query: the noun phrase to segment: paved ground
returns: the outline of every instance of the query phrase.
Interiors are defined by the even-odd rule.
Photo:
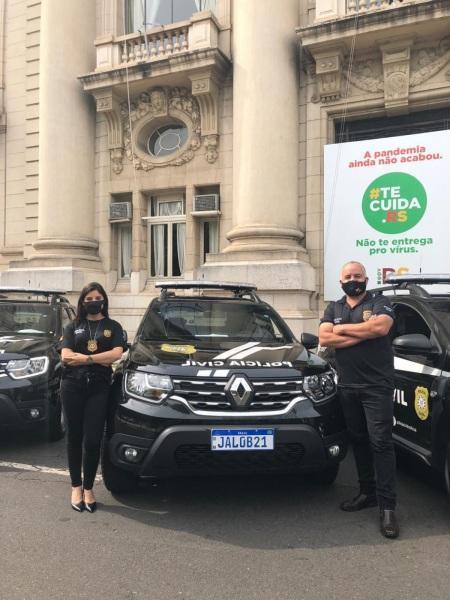
[[[145,485],[134,495],[112,497],[100,483],[97,487],[99,510],[95,515],[74,513],[69,506],[69,488],[63,443],[44,444],[32,438],[16,440],[1,438],[0,443],[0,600],[105,599],[116,600],[241,600],[291,599],[312,600],[401,600],[445,600],[450,597],[450,504],[441,489],[435,486],[417,465],[401,463],[399,471],[401,538],[395,541],[384,540],[378,532],[376,508],[354,514],[346,514],[336,509],[338,502],[354,494],[354,472],[351,459],[346,460],[335,485],[325,490],[307,484],[296,478],[245,478],[169,481]],[[42,469],[34,469],[29,465],[40,465]]]

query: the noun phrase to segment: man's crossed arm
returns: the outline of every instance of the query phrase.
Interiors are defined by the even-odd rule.
[[[393,319],[387,315],[383,314],[381,315],[373,315],[369,320],[362,323],[352,324],[343,324],[335,325],[329,322],[322,323],[319,328],[319,342],[321,346],[325,346],[337,348],[343,348],[352,346],[357,344],[364,340],[380,337],[387,335],[393,324]]]

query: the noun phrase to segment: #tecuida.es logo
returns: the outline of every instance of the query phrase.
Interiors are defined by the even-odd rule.
[[[407,231],[413,227],[422,219],[427,207],[427,195],[424,187],[418,179],[410,174],[399,172],[392,172],[381,176],[372,181],[365,191],[362,202],[362,211],[365,219],[372,228],[384,234],[398,234]]]

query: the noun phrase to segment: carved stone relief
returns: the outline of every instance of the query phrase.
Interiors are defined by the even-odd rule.
[[[186,88],[176,87],[167,89],[159,88],[154,88],[147,92],[142,93],[134,99],[129,108],[127,102],[123,102],[120,107],[124,138],[124,144],[126,157],[133,162],[134,167],[138,170],[148,171],[156,167],[165,167],[171,165],[180,165],[190,161],[194,156],[195,151],[201,146],[200,136],[201,132],[199,107],[196,100]],[[137,146],[134,134],[153,119],[165,116],[170,116],[183,121],[187,125],[190,135],[186,146],[174,155],[169,155],[162,160],[149,154],[145,154]]]
[[[408,106],[410,90],[415,87],[419,86],[444,69],[450,62],[450,36],[447,36],[434,46],[425,47],[417,46],[412,39],[400,39],[380,46],[379,58],[368,55],[354,60],[350,68],[348,57],[342,61],[338,70],[337,50],[333,61],[332,52],[314,54],[315,64],[315,72],[311,68],[307,71],[313,78],[318,90],[311,97],[312,102],[324,102],[336,101],[343,97],[344,93],[341,89],[341,78],[348,81],[352,87],[371,94],[384,94],[386,109],[396,111]],[[446,79],[450,79],[450,69],[442,74]]]
[[[441,71],[450,61],[450,36],[443,39],[437,47],[429,47],[411,51],[411,70],[410,85],[413,87],[420,85]]]
[[[345,77],[349,79],[351,84],[363,91],[374,93],[382,92],[384,88],[383,74],[381,62],[379,60],[371,59],[366,59],[354,63],[352,68],[350,71],[348,63],[344,63],[343,70]]]

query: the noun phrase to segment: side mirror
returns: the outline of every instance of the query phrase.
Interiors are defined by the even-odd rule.
[[[319,339],[318,336],[308,333],[302,333],[301,336],[301,342],[304,347],[309,350],[318,347],[319,343]]]
[[[392,343],[393,349],[400,354],[432,354],[438,352],[438,350],[434,344],[423,334],[407,334],[394,338]]]
[[[123,330],[123,351],[125,352],[130,349],[131,345],[128,340],[128,334],[126,330]]]

